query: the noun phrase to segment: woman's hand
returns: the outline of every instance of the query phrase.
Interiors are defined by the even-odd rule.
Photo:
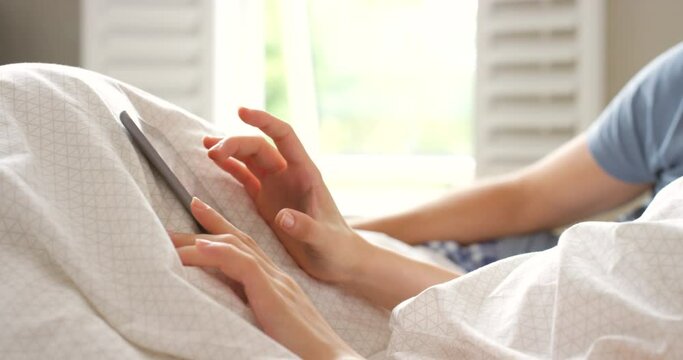
[[[192,203],[192,213],[200,224],[214,235],[196,234],[169,233],[183,264],[189,266],[217,267],[228,277],[242,284],[250,306],[263,331],[281,344],[303,358],[321,359],[325,358],[356,357],[360,358],[333,330],[313,305],[307,296],[293,279],[279,269],[265,254],[251,237],[236,228],[218,213],[204,203],[195,198]]]
[[[307,272],[318,279],[339,284],[343,284],[355,276],[358,268],[365,260],[369,244],[350,228],[339,212],[320,174],[289,125],[265,112],[241,108],[238,115],[245,123],[257,127],[274,141],[276,148],[261,137],[234,137],[228,138],[204,137],[204,145],[208,150],[208,156],[220,167],[229,173],[242,184],[255,203],[260,214],[268,223],[297,263]]]
[[[204,142],[210,158],[220,167],[231,174],[242,184],[255,203],[261,215],[268,223],[295,261],[309,274],[318,279],[334,283],[363,296],[376,304],[390,308],[430,286],[457,277],[456,273],[433,265],[417,261],[369,243],[350,228],[339,212],[317,168],[306,153],[301,143],[288,124],[264,112],[242,108],[238,111],[240,118],[246,123],[259,128],[274,141],[276,148],[260,137],[237,137],[227,138],[205,137]]]

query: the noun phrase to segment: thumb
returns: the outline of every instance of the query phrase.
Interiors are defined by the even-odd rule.
[[[286,208],[279,211],[275,218],[275,222],[281,230],[296,240],[307,243],[311,243],[316,238],[315,235],[318,231],[319,225],[316,220],[312,218],[308,215],[299,211],[287,208]]]

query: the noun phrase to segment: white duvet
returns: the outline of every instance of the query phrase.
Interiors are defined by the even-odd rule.
[[[572,227],[563,236],[558,247],[546,252],[515,257],[430,289],[398,306],[392,314],[308,277],[294,263],[258,215],[239,185],[207,159],[200,141],[203,134],[218,133],[209,124],[161,100],[120,82],[78,69],[44,65],[0,66],[0,295],[0,358],[282,358],[295,356],[262,333],[254,323],[250,312],[220,275],[181,265],[164,229],[191,230],[192,220],[131,144],[117,118],[122,109],[145,120],[141,127],[190,191],[221,210],[236,225],[256,239],[268,254],[300,283],[335,330],[361,354],[378,358],[607,357],[683,357],[680,338],[683,332],[683,184],[679,181],[664,189],[641,219],[628,224],[588,223]]]

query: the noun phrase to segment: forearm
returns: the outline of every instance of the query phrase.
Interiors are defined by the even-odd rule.
[[[430,240],[455,240],[461,243],[469,243],[509,235],[519,234],[564,225],[619,205],[641,194],[649,188],[650,184],[630,184],[614,178],[603,170],[591,155],[585,135],[581,135],[563,146],[535,164],[526,168],[513,176],[477,185],[407,212],[387,217],[355,224],[357,228],[383,232],[409,243],[414,244]]]
[[[509,177],[474,185],[470,188],[455,192],[447,196],[405,212],[375,219],[363,220],[353,224],[354,228],[382,232],[408,243],[416,244],[431,240],[455,240],[461,243],[471,243],[496,237],[531,230],[536,226],[529,217],[525,218],[523,212],[525,204],[522,186],[517,179]]]
[[[430,264],[412,259],[390,250],[367,243],[367,247],[362,251],[364,259],[352,275],[342,286],[354,293],[362,296],[376,304],[389,309],[394,307],[401,302],[418,294],[428,287],[454,279],[461,274]]]

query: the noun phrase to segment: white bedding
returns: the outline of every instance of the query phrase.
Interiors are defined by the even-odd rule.
[[[541,253],[524,255],[490,265],[453,281],[429,289],[399,305],[390,317],[388,312],[308,277],[299,269],[259,217],[239,185],[206,158],[200,142],[202,135],[216,132],[209,124],[167,103],[128,85],[83,70],[47,65],[0,66],[0,313],[0,358],[217,358],[290,357],[294,356],[258,330],[249,311],[220,276],[181,266],[164,229],[191,230],[192,220],[132,146],[117,118],[122,109],[144,118],[143,129],[189,190],[216,207],[240,228],[254,237],[272,258],[301,284],[335,330],[361,354],[378,358],[623,357],[683,357],[683,345],[677,341],[683,331],[683,180],[666,187],[641,219],[629,224],[589,223],[574,226],[563,235],[557,248]]]
[[[435,286],[394,309],[391,322],[392,332],[388,354],[397,358],[580,358],[606,359],[683,358],[683,344],[680,340],[683,335],[683,177],[661,190],[640,219],[629,223],[592,222],[575,225],[563,233],[557,247],[543,252],[521,255],[492,264],[453,281]]]
[[[298,267],[256,213],[242,187],[207,158],[201,143],[202,135],[218,133],[209,124],[161,100],[125,84],[83,70],[49,65],[17,65],[0,67],[0,283],[0,358],[117,358],[175,357],[198,359],[220,358],[291,357],[291,353],[256,328],[249,310],[218,276],[211,276],[201,269],[182,267],[164,228],[188,232],[194,224],[163,182],[153,174],[145,160],[135,150],[117,116],[123,109],[144,119],[143,130],[189,190],[216,207],[242,230],[253,236],[278,265],[294,276],[338,333],[360,353],[367,356],[387,347],[389,312],[308,277]]]

